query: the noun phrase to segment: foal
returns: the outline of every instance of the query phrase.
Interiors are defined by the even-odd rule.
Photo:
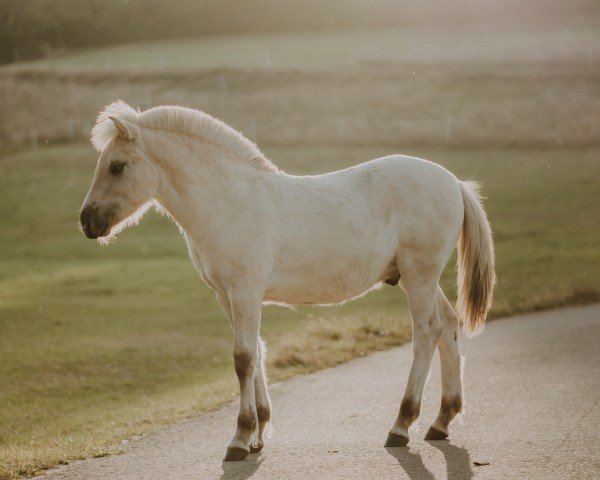
[[[240,406],[236,432],[224,460],[241,460],[262,448],[271,410],[264,369],[265,350],[259,334],[262,303],[271,302],[286,304],[331,304],[347,301],[383,283],[398,284],[407,294],[413,327],[413,362],[399,413],[387,439],[386,446],[405,446],[409,440],[409,427],[419,415],[422,394],[435,348],[440,347],[442,394],[440,413],[426,435],[427,440],[447,438],[449,424],[462,407],[461,362],[457,332],[461,318],[464,331],[471,336],[481,331],[491,304],[495,279],[493,244],[490,228],[474,182],[463,182],[437,164],[399,154],[374,160],[341,171],[313,176],[293,176],[277,169],[248,138],[203,112],[168,105],[139,112],[120,101],[111,104],[99,115],[92,133],[92,143],[100,153],[95,175],[79,216],[86,237],[105,241],[137,221],[152,204],[166,211],[182,229],[194,267],[215,294],[234,331],[234,364],[240,387]],[[458,317],[438,284],[443,270],[458,242]]]

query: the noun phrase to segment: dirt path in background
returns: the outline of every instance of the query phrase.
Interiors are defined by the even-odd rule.
[[[410,365],[411,349],[409,345],[359,359],[335,368],[283,382],[272,387],[275,433],[261,454],[253,454],[244,462],[224,464],[221,460],[235,425],[236,404],[131,441],[125,454],[79,462],[48,472],[47,477],[53,479],[263,479],[355,479],[510,478],[597,478],[600,465],[600,304],[521,316],[494,322],[480,338],[462,342],[466,358],[465,385],[467,408],[462,420],[453,424],[450,441],[426,442],[422,440],[429,423],[434,419],[439,403],[439,368],[437,357],[425,394],[420,425],[411,430],[412,438],[409,448],[384,449],[383,445],[389,428],[395,417]],[[473,462],[490,464],[476,467]]]

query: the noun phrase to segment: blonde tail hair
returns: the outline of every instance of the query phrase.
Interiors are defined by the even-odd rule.
[[[463,330],[467,336],[475,336],[483,330],[488,312],[492,305],[494,287],[496,279],[494,267],[494,247],[491,229],[481,202],[480,187],[477,182],[469,181],[459,182],[464,206],[464,221],[458,244],[458,289],[457,312],[463,323]]]

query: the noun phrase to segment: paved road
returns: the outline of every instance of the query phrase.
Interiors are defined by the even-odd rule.
[[[131,441],[128,451],[121,455],[79,462],[48,472],[51,479],[162,479],[338,479],[529,478],[600,478],[600,304],[523,316],[492,322],[483,335],[473,340],[463,340],[463,352],[466,356],[465,387],[467,407],[461,423],[454,422],[449,441],[426,442],[422,439],[437,410],[439,399],[439,366],[436,361],[426,391],[420,424],[411,429],[411,442],[407,448],[385,449],[383,445],[389,428],[396,415],[411,359],[411,347],[405,346],[359,359],[338,367],[274,385],[272,389],[275,434],[261,454],[252,454],[245,462],[223,463],[221,459],[234,428],[236,409],[233,405]],[[489,462],[487,466],[475,466],[473,462]]]

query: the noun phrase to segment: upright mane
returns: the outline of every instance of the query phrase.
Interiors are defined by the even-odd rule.
[[[277,167],[269,161],[254,143],[230,126],[202,111],[178,106],[158,106],[142,112],[134,109],[120,99],[106,106],[104,110],[99,114],[91,133],[91,142],[98,152],[102,152],[118,135],[118,131],[109,117],[113,117],[124,120],[138,126],[138,127],[186,134],[191,136],[210,140],[226,148],[233,153],[234,157],[257,168],[272,171],[278,171]]]

